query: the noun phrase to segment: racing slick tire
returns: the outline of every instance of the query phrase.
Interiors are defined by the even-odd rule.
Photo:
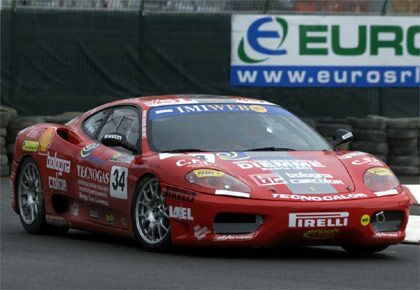
[[[42,180],[38,165],[33,158],[29,157],[22,162],[18,176],[17,183],[17,188],[18,210],[22,225],[27,232],[33,234],[41,234],[45,233],[56,234],[61,234],[68,231],[68,227],[58,227],[47,224],[45,217],[45,209]]]
[[[379,252],[384,250],[390,246],[388,245],[370,245],[368,246],[342,246],[342,248],[346,251],[350,253],[357,254],[367,254]]]
[[[168,208],[166,204],[164,195],[161,189],[158,178],[154,176],[149,176],[141,180],[136,190],[132,204],[131,214],[133,230],[137,239],[145,250],[156,251],[165,251],[171,246],[171,238],[169,216]]]

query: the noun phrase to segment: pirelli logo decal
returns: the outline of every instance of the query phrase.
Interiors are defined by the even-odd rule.
[[[289,213],[289,228],[316,228],[339,227],[344,227],[348,225],[349,212],[317,212],[313,213]]]

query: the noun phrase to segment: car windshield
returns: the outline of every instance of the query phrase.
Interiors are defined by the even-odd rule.
[[[152,150],[160,152],[207,151],[277,151],[300,150],[331,150],[330,145],[313,130],[294,115],[278,106],[268,105],[228,104],[189,104],[157,107],[151,109],[148,115],[148,128],[149,144]]]

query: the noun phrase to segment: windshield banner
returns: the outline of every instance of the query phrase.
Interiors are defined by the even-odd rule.
[[[420,26],[418,17],[365,16],[284,16],[250,15],[233,15],[231,22],[231,86],[269,87],[418,87],[420,83]]]
[[[292,114],[278,106],[265,105],[243,104],[195,104],[197,105],[190,104],[192,105],[165,106],[154,108],[150,111],[149,116],[149,120],[151,120],[173,116],[182,115],[194,114],[207,113],[217,113],[221,112],[238,113],[250,113],[267,114],[286,115],[291,116]]]

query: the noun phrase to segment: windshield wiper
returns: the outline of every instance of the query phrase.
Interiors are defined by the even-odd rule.
[[[267,147],[253,148],[245,150],[246,151],[295,151],[297,150],[290,148],[276,147],[270,146],[272,147]]]
[[[162,153],[175,153],[192,152],[208,152],[200,149],[190,148],[180,148],[182,149],[177,149],[167,150],[159,151]]]

